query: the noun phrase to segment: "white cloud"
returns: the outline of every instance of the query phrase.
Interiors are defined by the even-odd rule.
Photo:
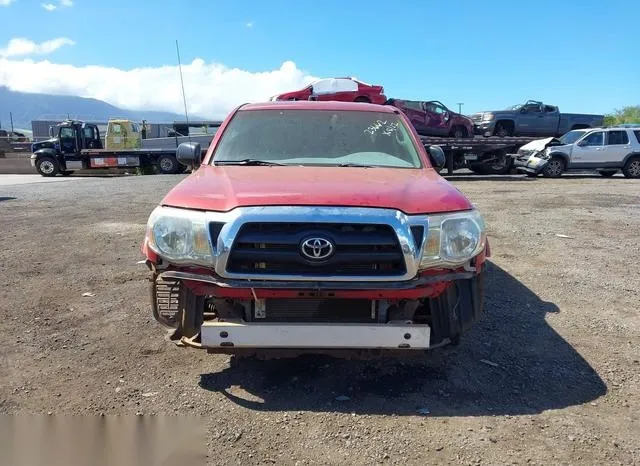
[[[0,6],[8,6],[16,0],[0,0]]]
[[[254,26],[255,22],[254,21],[250,21],[246,23],[245,22],[245,26],[248,28],[252,28]]]
[[[14,38],[9,41],[5,48],[0,49],[0,57],[15,57],[33,55],[43,55],[51,53],[66,45],[75,45],[74,41],[68,38],[61,37],[43,42],[39,44],[25,38]]]
[[[48,11],[52,11],[56,9],[57,7],[56,5],[49,3],[43,3],[41,4],[42,8],[43,8]]]
[[[73,6],[73,1],[71,0],[60,0],[60,3],[62,6],[69,7]]]
[[[80,66],[53,63],[47,60],[35,61],[31,59],[15,60],[0,57],[0,85],[16,91],[36,92],[97,98],[119,107],[134,110],[160,110],[184,113],[178,67],[169,65],[128,70],[94,65]],[[265,101],[272,95],[301,88],[317,78],[299,69],[293,61],[285,61],[279,68],[258,72],[252,72],[215,63],[206,63],[201,59],[194,59],[191,63],[182,65],[186,97],[190,114],[198,115],[208,118],[222,118],[237,105],[247,102]]]

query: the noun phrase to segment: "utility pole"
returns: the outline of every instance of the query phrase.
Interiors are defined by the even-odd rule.
[[[12,115],[12,112],[9,112],[10,118],[11,131],[13,134],[14,130]]]
[[[460,114],[462,113],[461,109],[463,104],[465,103],[462,102],[461,102],[457,103],[457,104],[459,108],[459,112]]]

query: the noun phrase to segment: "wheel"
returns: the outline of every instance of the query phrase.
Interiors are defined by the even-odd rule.
[[[456,126],[452,128],[451,135],[451,136],[457,139],[465,138],[467,136],[465,127],[460,126]]]
[[[158,160],[158,166],[160,173],[165,174],[173,174],[177,172],[179,168],[179,163],[176,158],[172,155],[162,155]]]
[[[508,174],[511,169],[513,163],[512,159],[501,152],[494,153],[495,158],[496,159],[492,162],[484,164],[485,168],[485,173],[489,174],[498,175]]]
[[[46,156],[39,159],[36,163],[36,168],[39,173],[43,176],[48,177],[52,177],[57,175],[60,171],[59,166],[57,162],[53,157]]]
[[[542,171],[543,177],[553,178],[557,178],[561,176],[565,169],[565,163],[563,159],[559,157],[552,157],[546,165]]]
[[[503,123],[498,123],[494,131],[494,135],[501,137],[511,136],[512,134],[512,130],[510,127]]]
[[[362,96],[358,96],[354,101],[354,102],[358,102],[369,103],[371,102],[369,98]]]
[[[200,331],[201,326],[203,322],[203,316],[205,301],[204,297],[195,295],[185,287],[183,287],[183,301],[180,318],[180,333],[188,338],[192,338],[197,335]]]
[[[640,156],[636,156],[629,159],[622,170],[625,177],[630,178],[640,178]]]
[[[599,174],[604,177],[611,177],[617,173],[617,170],[602,170],[604,171],[599,171]]]

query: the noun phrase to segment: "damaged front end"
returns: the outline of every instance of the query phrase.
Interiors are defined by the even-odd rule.
[[[210,241],[213,260],[206,266],[207,258],[184,260],[163,258],[155,236],[164,229],[151,226],[143,248],[150,271],[151,302],[154,318],[171,330],[171,339],[183,345],[205,349],[213,353],[248,355],[317,353],[360,355],[377,353],[422,351],[458,341],[483,312],[483,283],[485,260],[489,253],[484,226],[477,215],[470,213],[403,218],[401,214],[375,209],[323,210],[325,221],[309,223],[305,207],[282,212],[272,221],[257,219],[246,209],[223,218],[208,218],[204,223]],[[442,251],[441,239],[456,227],[457,221],[464,234],[455,240],[470,242],[477,233],[477,242],[468,244],[467,258],[454,260],[452,250]],[[321,239],[328,239],[333,249],[325,261],[313,260],[313,254],[325,247]],[[304,251],[304,244],[311,244],[320,249]]]
[[[513,165],[516,171],[526,173],[532,175],[537,175],[542,172],[550,159],[549,155],[551,147],[555,147],[564,145],[560,140],[554,137],[550,137],[543,139],[533,141],[521,147],[515,156]]]

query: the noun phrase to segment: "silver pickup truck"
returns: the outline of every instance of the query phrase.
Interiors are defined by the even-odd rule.
[[[524,104],[515,105],[505,110],[495,111],[484,111],[470,115],[474,125],[474,133],[486,136],[531,136],[554,137],[559,136],[571,130],[598,127],[604,125],[604,115],[560,113],[558,107],[538,101],[529,100]]]

